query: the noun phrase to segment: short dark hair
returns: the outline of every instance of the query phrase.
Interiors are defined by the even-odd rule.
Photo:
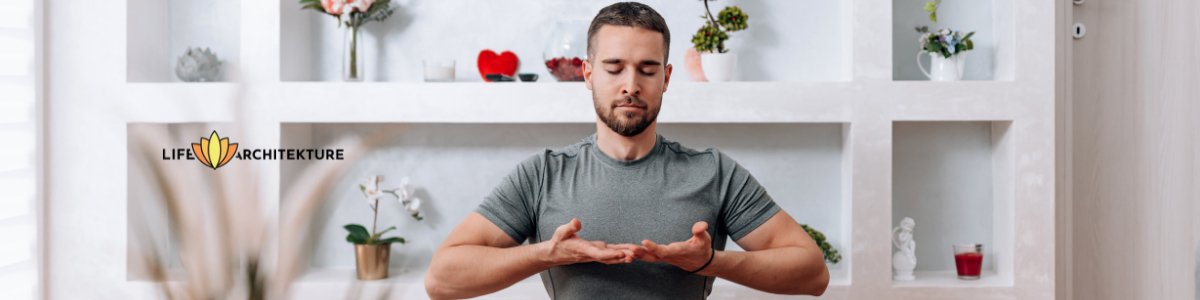
[[[593,38],[597,31],[604,25],[626,26],[645,29],[661,33],[663,37],[664,53],[664,65],[669,55],[670,34],[667,24],[662,16],[649,6],[641,3],[633,2],[620,2],[608,6],[600,10],[591,23],[588,30],[587,51],[590,60],[594,53],[593,46],[594,42]]]

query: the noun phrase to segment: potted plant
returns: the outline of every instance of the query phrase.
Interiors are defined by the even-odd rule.
[[[735,53],[726,48],[725,43],[729,38],[729,33],[747,29],[749,16],[736,6],[729,6],[724,8],[715,17],[711,12],[708,5],[709,0],[702,0],[705,8],[705,15],[700,17],[706,21],[691,39],[694,49],[700,53],[700,64],[705,78],[709,81],[715,81],[719,82],[732,80],[735,74],[737,61]]]
[[[945,28],[930,32],[927,26],[916,27],[917,32],[921,34],[919,40],[920,50],[917,54],[917,63],[922,72],[930,79],[934,81],[954,81],[961,80],[964,68],[966,53],[974,48],[971,38],[975,32],[965,33]],[[941,0],[935,0],[925,3],[924,10],[929,13],[929,18],[933,23],[937,24],[937,11],[940,6]],[[928,70],[921,64],[920,55],[927,52],[930,57],[930,67]]]
[[[355,250],[357,278],[361,280],[370,280],[387,278],[388,274],[390,247],[392,243],[405,243],[405,239],[401,237],[383,237],[384,234],[397,228],[392,226],[380,231],[376,230],[380,199],[386,193],[395,196],[403,208],[417,221],[424,220],[419,210],[422,201],[413,195],[408,183],[408,178],[401,179],[400,187],[389,190],[380,189],[381,176],[370,176],[365,184],[359,184],[360,190],[366,198],[368,204],[373,212],[372,225],[369,232],[362,224],[348,224],[343,227],[349,232],[346,240],[354,245]]]
[[[364,62],[359,58],[359,43],[361,36],[359,28],[363,25],[372,21],[384,21],[393,14],[394,10],[390,6],[390,0],[300,0],[303,9],[311,9],[336,17],[338,26],[344,28],[342,76],[344,81],[362,81]]]
[[[839,252],[835,249],[832,246],[826,239],[825,235],[821,232],[805,224],[801,224],[801,225],[810,237],[813,238],[816,243],[821,249],[825,260],[836,265],[842,258]]]

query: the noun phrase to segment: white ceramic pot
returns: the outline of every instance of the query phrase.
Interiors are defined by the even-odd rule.
[[[958,81],[962,79],[965,63],[966,52],[960,52],[954,55],[949,58],[945,58],[942,54],[923,51],[917,53],[917,62],[919,67],[924,74],[928,78],[933,81]],[[930,68],[928,69],[921,63],[920,56],[923,53],[928,53],[930,57]]]
[[[725,82],[733,80],[737,69],[737,57],[735,53],[729,52],[724,53],[701,53],[701,67],[706,78],[710,82]]]

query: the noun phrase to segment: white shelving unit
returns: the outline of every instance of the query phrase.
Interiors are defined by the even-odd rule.
[[[677,76],[666,94],[660,123],[718,130],[726,126],[782,124],[799,128],[838,123],[839,200],[842,263],[836,269],[827,298],[964,299],[1051,299],[1054,295],[1054,152],[1053,3],[1034,0],[993,0],[994,31],[1011,35],[992,39],[998,49],[1010,50],[995,58],[996,80],[953,82],[894,81],[894,65],[909,61],[893,61],[893,20],[900,1],[854,0],[845,5],[846,59],[846,80],[695,83]],[[248,120],[244,140],[261,148],[313,143],[344,130],[376,127],[441,124],[428,130],[502,124],[535,128],[586,128],[594,121],[589,92],[581,83],[380,82],[350,83],[289,80],[280,75],[289,61],[281,58],[283,38],[300,36],[311,27],[286,27],[281,25],[291,1],[243,1],[239,26],[237,82],[196,84],[127,78],[124,97],[111,106],[117,121],[127,123],[227,123],[237,120]],[[892,282],[890,229],[897,209],[935,210],[916,201],[898,200],[895,192],[915,188],[896,177],[925,175],[895,173],[911,169],[901,164],[912,158],[896,147],[913,144],[910,138],[952,139],[973,134],[910,131],[909,123],[990,124],[988,137],[973,136],[991,142],[994,150],[969,154],[991,163],[988,203],[1003,203],[992,215],[990,248],[999,255],[981,281],[958,281],[943,268],[919,271],[916,282]],[[359,283],[352,279],[352,265],[341,265],[311,269],[293,285],[293,297],[307,299],[343,297]],[[388,281],[363,283],[364,293],[376,293],[392,285],[392,299],[425,298],[422,286],[423,270],[396,271]],[[266,199],[279,199],[296,167],[279,162],[258,162],[268,173]],[[540,281],[535,276],[487,298],[522,299],[545,297]],[[719,280],[712,295],[713,299],[783,298]],[[448,222],[475,207],[436,207]],[[946,231],[942,228],[923,227],[918,218],[917,239]],[[143,291],[145,282],[129,279],[126,291]],[[128,54],[138,45],[131,34],[126,42]],[[419,254],[437,245],[421,245],[412,249]],[[127,60],[129,69],[146,62]],[[426,243],[441,242],[434,236],[417,236],[428,239]],[[141,175],[130,173],[127,180],[136,181]],[[677,28],[677,39],[689,31]],[[938,177],[925,184],[937,185]]]

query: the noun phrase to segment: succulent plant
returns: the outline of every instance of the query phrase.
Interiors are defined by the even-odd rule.
[[[217,56],[208,48],[201,49],[189,47],[185,53],[178,58],[175,68],[175,74],[181,80],[188,82],[193,82],[216,81],[220,73],[220,68],[222,64]]]

